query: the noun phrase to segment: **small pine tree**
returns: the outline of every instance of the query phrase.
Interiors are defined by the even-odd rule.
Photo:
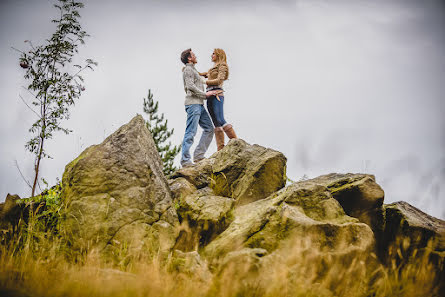
[[[165,175],[169,175],[178,169],[173,165],[174,157],[180,152],[181,148],[180,146],[173,146],[169,141],[167,145],[165,143],[169,137],[174,133],[174,129],[169,130],[167,126],[168,120],[164,118],[163,112],[159,118],[158,113],[158,102],[153,99],[153,95],[149,88],[147,98],[144,98],[144,102],[143,107],[144,112],[149,115],[149,120],[145,122],[147,127],[151,133],[163,163],[163,170]]]

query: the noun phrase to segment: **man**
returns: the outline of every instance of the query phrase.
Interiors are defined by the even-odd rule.
[[[181,53],[181,61],[186,65],[183,69],[183,74],[184,88],[186,93],[185,102],[185,110],[187,114],[186,127],[185,133],[182,145],[181,167],[188,167],[193,165],[190,153],[190,149],[193,143],[197,130],[198,125],[204,129],[198,145],[195,150],[193,158],[195,163],[202,160],[213,138],[214,130],[213,124],[208,113],[204,107],[204,99],[217,94],[220,91],[204,91],[204,83],[199,73],[194,66],[197,62],[197,58],[190,48]]]

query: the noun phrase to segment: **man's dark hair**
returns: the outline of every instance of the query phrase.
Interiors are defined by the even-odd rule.
[[[181,54],[181,61],[185,64],[189,63],[188,62],[188,58],[189,58],[191,54],[190,54],[192,50],[191,48],[184,50]]]

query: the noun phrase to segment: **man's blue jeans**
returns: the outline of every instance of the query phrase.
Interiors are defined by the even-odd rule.
[[[186,127],[185,133],[182,145],[182,152],[181,165],[184,166],[192,163],[190,152],[190,149],[194,141],[194,138],[197,132],[198,125],[203,128],[203,132],[200,139],[199,143],[196,148],[193,155],[194,160],[198,160],[203,158],[213,138],[214,131],[213,133],[214,128],[212,122],[208,113],[202,104],[197,104],[185,105],[185,110],[187,114]]]

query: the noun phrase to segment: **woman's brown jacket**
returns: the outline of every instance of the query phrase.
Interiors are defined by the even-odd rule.
[[[217,86],[222,88],[223,82],[228,79],[228,65],[224,63],[220,63],[211,68],[207,73],[203,73],[208,75],[208,79],[205,83],[209,86]]]

